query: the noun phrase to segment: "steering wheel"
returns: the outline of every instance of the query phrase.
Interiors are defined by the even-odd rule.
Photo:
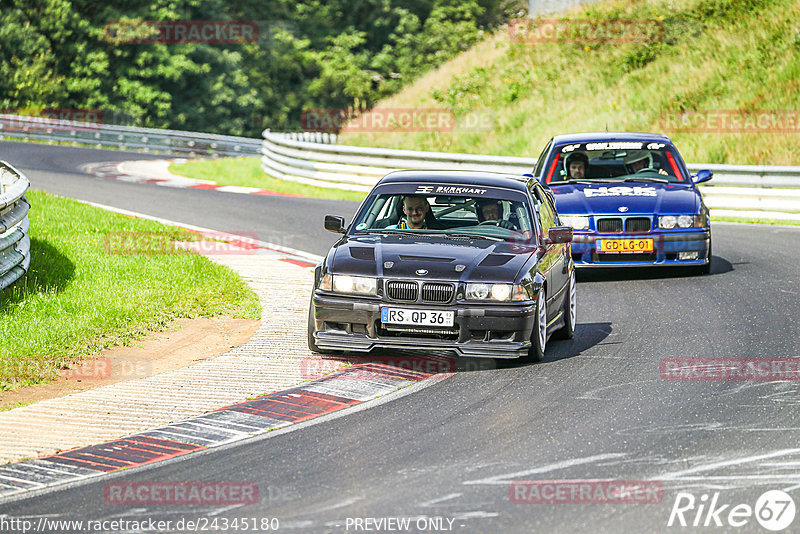
[[[479,226],[483,225],[487,225],[491,224],[508,230],[517,231],[517,227],[512,223],[508,221],[501,219],[496,220],[488,220],[480,222]]]

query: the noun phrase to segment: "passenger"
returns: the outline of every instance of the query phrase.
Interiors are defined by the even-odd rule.
[[[652,153],[647,150],[635,150],[633,151],[629,151],[624,158],[624,162],[626,167],[626,171],[631,175],[643,170],[655,172]],[[664,169],[658,169],[657,173],[664,175],[669,175]]]
[[[516,227],[510,222],[501,218],[502,208],[499,200],[493,199],[488,199],[484,200],[478,200],[476,203],[477,208],[476,213],[479,222],[494,221],[496,225],[507,229],[516,230]]]

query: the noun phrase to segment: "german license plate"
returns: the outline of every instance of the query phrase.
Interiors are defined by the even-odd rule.
[[[383,307],[381,310],[381,321],[385,324],[399,324],[410,325],[451,327],[454,323],[454,311],[446,311],[413,309]]]
[[[645,238],[637,239],[603,239],[598,241],[598,253],[644,253],[653,251],[653,239]]]

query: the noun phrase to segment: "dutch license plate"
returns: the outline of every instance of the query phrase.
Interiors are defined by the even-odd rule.
[[[454,311],[444,311],[383,307],[381,310],[381,322],[385,324],[400,324],[409,325],[450,327],[454,325]]]
[[[653,251],[653,239],[644,238],[638,239],[603,239],[598,241],[598,253],[644,253]]]

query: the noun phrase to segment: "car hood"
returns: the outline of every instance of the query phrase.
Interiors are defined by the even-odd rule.
[[[328,267],[334,274],[338,273],[393,278],[411,278],[441,280],[513,282],[528,260],[541,250],[529,245],[466,238],[450,239],[434,235],[417,236],[405,235],[370,235],[368,236],[346,237],[335,246],[328,260]]]
[[[598,183],[590,184],[568,184],[551,186],[556,202],[556,209],[560,215],[627,214],[662,214],[697,213],[700,203],[700,195],[692,185],[679,184],[616,182]]]

